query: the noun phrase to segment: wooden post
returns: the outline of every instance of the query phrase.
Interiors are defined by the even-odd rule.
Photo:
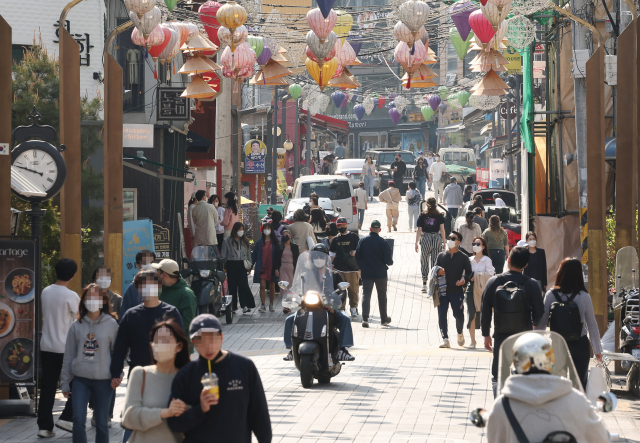
[[[60,195],[61,206],[60,210],[61,218],[61,256],[75,260],[80,270],[82,265],[81,256],[81,117],[80,90],[80,64],[79,47],[75,40],[64,27],[60,25],[59,32],[59,62],[60,84],[59,91],[60,113],[60,142],[65,145],[67,149],[63,152],[67,169],[67,178]],[[70,282],[69,289],[81,294],[81,272]]]
[[[589,277],[589,289],[599,330],[604,333],[607,323],[607,283],[606,250],[605,199],[605,160],[604,153],[605,149],[604,140],[605,131],[604,100],[604,49],[601,45],[588,60],[586,66],[586,92],[587,144],[586,149],[587,155],[588,199]]]
[[[12,88],[12,29],[6,21],[0,15],[0,60],[5,60],[0,65],[0,103],[4,104],[0,109],[0,145],[2,145],[4,155],[0,155],[0,236],[9,236],[11,232],[11,159],[10,153],[11,145],[11,118]]]

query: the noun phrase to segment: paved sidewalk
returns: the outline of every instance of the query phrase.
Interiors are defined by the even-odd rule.
[[[451,349],[439,349],[440,338],[437,323],[437,313],[431,300],[421,293],[419,254],[414,251],[415,233],[408,233],[406,203],[400,205],[399,231],[383,235],[395,238],[394,262],[389,275],[388,309],[393,321],[389,327],[380,326],[375,292],[372,297],[372,323],[370,329],[363,329],[359,323],[353,323],[356,346],[351,349],[357,360],[345,364],[340,374],[328,385],[302,389],[299,374],[292,362],[281,360],[286,353],[282,339],[284,315],[277,297],[276,312],[236,316],[232,325],[224,326],[225,348],[251,357],[258,367],[268,398],[275,442],[419,442],[440,443],[485,442],[484,433],[471,425],[468,419],[469,412],[476,407],[490,407],[493,401],[489,376],[491,354],[483,349],[471,351],[453,344]],[[640,442],[640,401],[621,398],[617,411],[604,417],[610,432],[618,433],[629,442]],[[16,418],[8,421],[0,421],[0,442],[36,442],[36,418]],[[386,224],[383,204],[370,203],[365,219],[366,228],[374,218]],[[120,411],[124,403],[125,384],[117,392],[115,421],[119,422]],[[111,433],[111,442],[121,441],[122,433],[119,423],[114,423]],[[56,428],[56,441],[70,441],[71,435]],[[62,410],[63,401],[56,401],[56,415]],[[450,336],[454,331],[454,321],[450,315]],[[88,434],[89,441],[93,441],[95,434],[92,429]],[[257,285],[252,285],[258,301]],[[468,330],[464,336],[469,344]]]

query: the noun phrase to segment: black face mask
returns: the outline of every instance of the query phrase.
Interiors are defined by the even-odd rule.
[[[344,234],[345,233],[347,232],[347,228],[339,228],[339,232]]]
[[[288,236],[282,236],[281,239],[283,243],[285,243],[289,241],[290,239],[290,237]]]

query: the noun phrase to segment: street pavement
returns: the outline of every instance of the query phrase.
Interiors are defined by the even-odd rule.
[[[469,336],[465,329],[466,346],[460,349],[455,343],[455,324],[450,313],[449,334],[452,338],[452,349],[439,349],[440,340],[436,310],[431,299],[422,294],[419,255],[414,249],[415,233],[408,232],[406,202],[400,204],[400,219],[397,232],[387,233],[384,204],[370,202],[364,224],[366,228],[374,218],[385,226],[382,236],[395,238],[394,264],[389,271],[388,308],[392,321],[389,327],[381,327],[375,291],[372,297],[371,327],[364,330],[359,322],[353,322],[355,346],[350,350],[357,360],[345,364],[340,374],[328,385],[315,385],[310,389],[302,389],[298,372],[293,363],[281,360],[287,354],[282,339],[285,318],[278,299],[275,313],[260,313],[255,310],[251,315],[235,316],[232,325],[224,326],[224,348],[251,357],[258,367],[267,396],[273,430],[273,442],[395,442],[418,442],[441,443],[486,442],[483,431],[471,425],[468,418],[470,411],[477,407],[491,407],[493,401],[490,379],[491,354],[483,349],[468,350]],[[610,432],[620,434],[620,441],[640,442],[640,400],[621,397],[616,411],[603,417]],[[15,417],[0,421],[0,442],[35,442],[37,430],[36,418]],[[111,442],[121,441],[120,414],[124,401],[126,383],[117,390],[114,424],[110,431]],[[71,441],[71,434],[56,428],[56,441]],[[64,400],[60,394],[56,403],[54,415],[60,415]],[[87,421],[89,442],[94,440],[96,434]],[[259,300],[257,285],[252,285],[257,305]],[[478,331],[477,344],[483,342]]]

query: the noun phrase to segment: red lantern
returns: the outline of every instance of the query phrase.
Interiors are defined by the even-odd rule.
[[[469,23],[472,29],[481,42],[487,44],[495,34],[496,32],[489,21],[484,15],[481,10],[475,10],[469,17]]]
[[[151,56],[155,62],[171,40],[171,31],[169,28],[162,26],[161,28],[164,35],[164,39],[162,43],[158,45],[150,47],[148,51]]]
[[[381,109],[382,109],[386,101],[387,100],[383,97],[379,97],[378,100],[378,108]]]
[[[208,1],[202,5],[198,11],[200,19],[204,26],[210,41],[219,47],[220,43],[217,35],[219,27],[221,26],[216,18],[217,11],[223,6],[221,4],[215,1]]]

